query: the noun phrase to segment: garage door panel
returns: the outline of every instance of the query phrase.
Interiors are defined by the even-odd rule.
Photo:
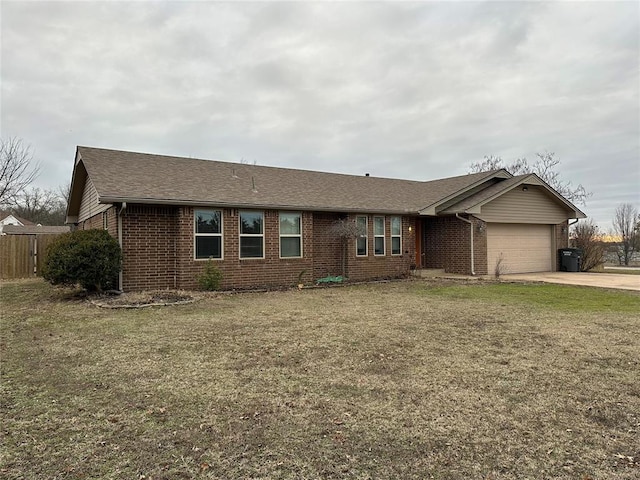
[[[489,223],[487,227],[487,245],[488,273],[493,274],[497,263],[501,257],[501,273],[522,273],[548,271],[552,270],[553,247],[552,242],[552,227],[548,225],[526,224],[509,224]]]

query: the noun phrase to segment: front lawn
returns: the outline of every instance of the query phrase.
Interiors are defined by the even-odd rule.
[[[640,294],[570,286],[412,281],[297,291],[210,295],[190,305],[133,310],[99,309],[81,298],[53,289],[39,280],[4,282],[1,287],[1,423],[0,478],[255,479],[514,479],[518,478],[633,479],[640,477]]]

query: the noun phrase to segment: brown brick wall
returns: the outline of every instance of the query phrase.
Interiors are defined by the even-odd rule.
[[[175,288],[179,288],[176,277],[176,237],[179,207],[166,206],[128,205],[122,214],[123,270],[123,290],[149,290]]]
[[[265,259],[239,259],[239,211],[235,209],[223,209],[223,260],[213,260],[223,274],[222,289],[292,286],[297,284],[299,275],[304,271],[302,278],[303,283],[311,283],[313,279],[313,220],[311,212],[302,212],[302,258],[281,259],[279,248],[279,212],[275,210],[264,210]],[[180,208],[180,220],[178,226],[178,287],[185,289],[197,289],[197,278],[202,272],[207,261],[194,259],[194,209],[190,207]]]
[[[203,271],[207,261],[194,259],[194,207],[140,205],[130,204],[122,213],[123,235],[123,289],[127,291],[165,289],[197,289],[197,278]],[[213,260],[223,274],[223,289],[292,286],[297,284],[299,276],[303,271],[302,281],[307,284],[328,275],[342,275],[340,241],[331,231],[331,227],[341,214],[302,212],[303,258],[281,259],[279,248],[279,212],[275,210],[264,210],[265,259],[239,259],[239,210],[223,208],[223,260]],[[407,274],[412,260],[415,256],[415,241],[408,227],[414,225],[414,218],[402,217],[402,255],[391,255],[390,216],[385,216],[385,256],[374,256],[373,215],[369,215],[368,257],[356,257],[355,240],[350,240],[348,246],[348,273],[351,280],[357,281],[381,278],[401,277]],[[117,206],[107,210],[108,231],[118,239]],[[103,215],[99,214],[82,223],[81,228],[103,228]]]
[[[470,225],[454,216],[444,217],[430,218],[426,220],[423,229],[423,241],[425,253],[425,268],[443,269],[448,273],[471,274],[470,255]],[[473,238],[476,249],[480,246],[482,239],[477,240]],[[484,253],[486,265],[486,238]]]
[[[569,248],[568,232],[569,228],[568,221],[563,222],[563,223],[555,225],[555,241],[556,251],[554,253],[556,260],[555,264],[556,266],[556,271],[560,271],[560,258],[558,254],[557,250],[563,248]],[[564,232],[562,231],[564,227]]]
[[[472,216],[471,219],[474,223],[474,262],[476,275],[488,275],[487,241],[486,223],[483,221]],[[468,224],[466,228],[469,228]]]
[[[349,280],[362,281],[371,279],[396,278],[408,275],[412,263],[415,256],[415,240],[413,232],[409,232],[409,227],[414,225],[413,217],[402,217],[402,242],[401,255],[391,255],[391,231],[390,222],[391,216],[385,216],[385,256],[374,256],[374,243],[373,218],[379,215],[368,215],[368,255],[364,257],[356,256],[356,239],[351,240],[348,247],[349,271]]]
[[[425,268],[443,269],[448,273],[471,275],[470,237],[471,233],[469,224],[453,216],[426,219],[423,228],[423,241],[425,256]],[[487,249],[486,226],[481,220],[471,216],[467,218],[473,222],[474,250],[474,269],[476,275],[485,275],[487,271]],[[482,231],[478,229],[483,224]]]

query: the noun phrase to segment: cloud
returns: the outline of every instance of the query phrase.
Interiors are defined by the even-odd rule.
[[[31,144],[45,167],[39,182],[48,187],[69,181],[76,144],[237,161],[243,158],[260,164],[416,179],[429,179],[466,173],[469,163],[490,154],[503,156],[508,161],[540,151],[555,151],[562,161],[563,176],[595,192],[586,210],[606,222],[619,200],[638,202],[640,143],[640,47],[638,43],[640,8],[636,2],[559,2],[343,3],[93,2],[4,2],[2,8],[2,135],[18,135]]]

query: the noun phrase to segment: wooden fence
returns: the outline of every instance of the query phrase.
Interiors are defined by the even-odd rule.
[[[38,234],[36,235],[6,235],[0,236],[0,278],[5,279],[26,278],[40,275],[46,256],[46,251],[48,246],[59,234]]]

